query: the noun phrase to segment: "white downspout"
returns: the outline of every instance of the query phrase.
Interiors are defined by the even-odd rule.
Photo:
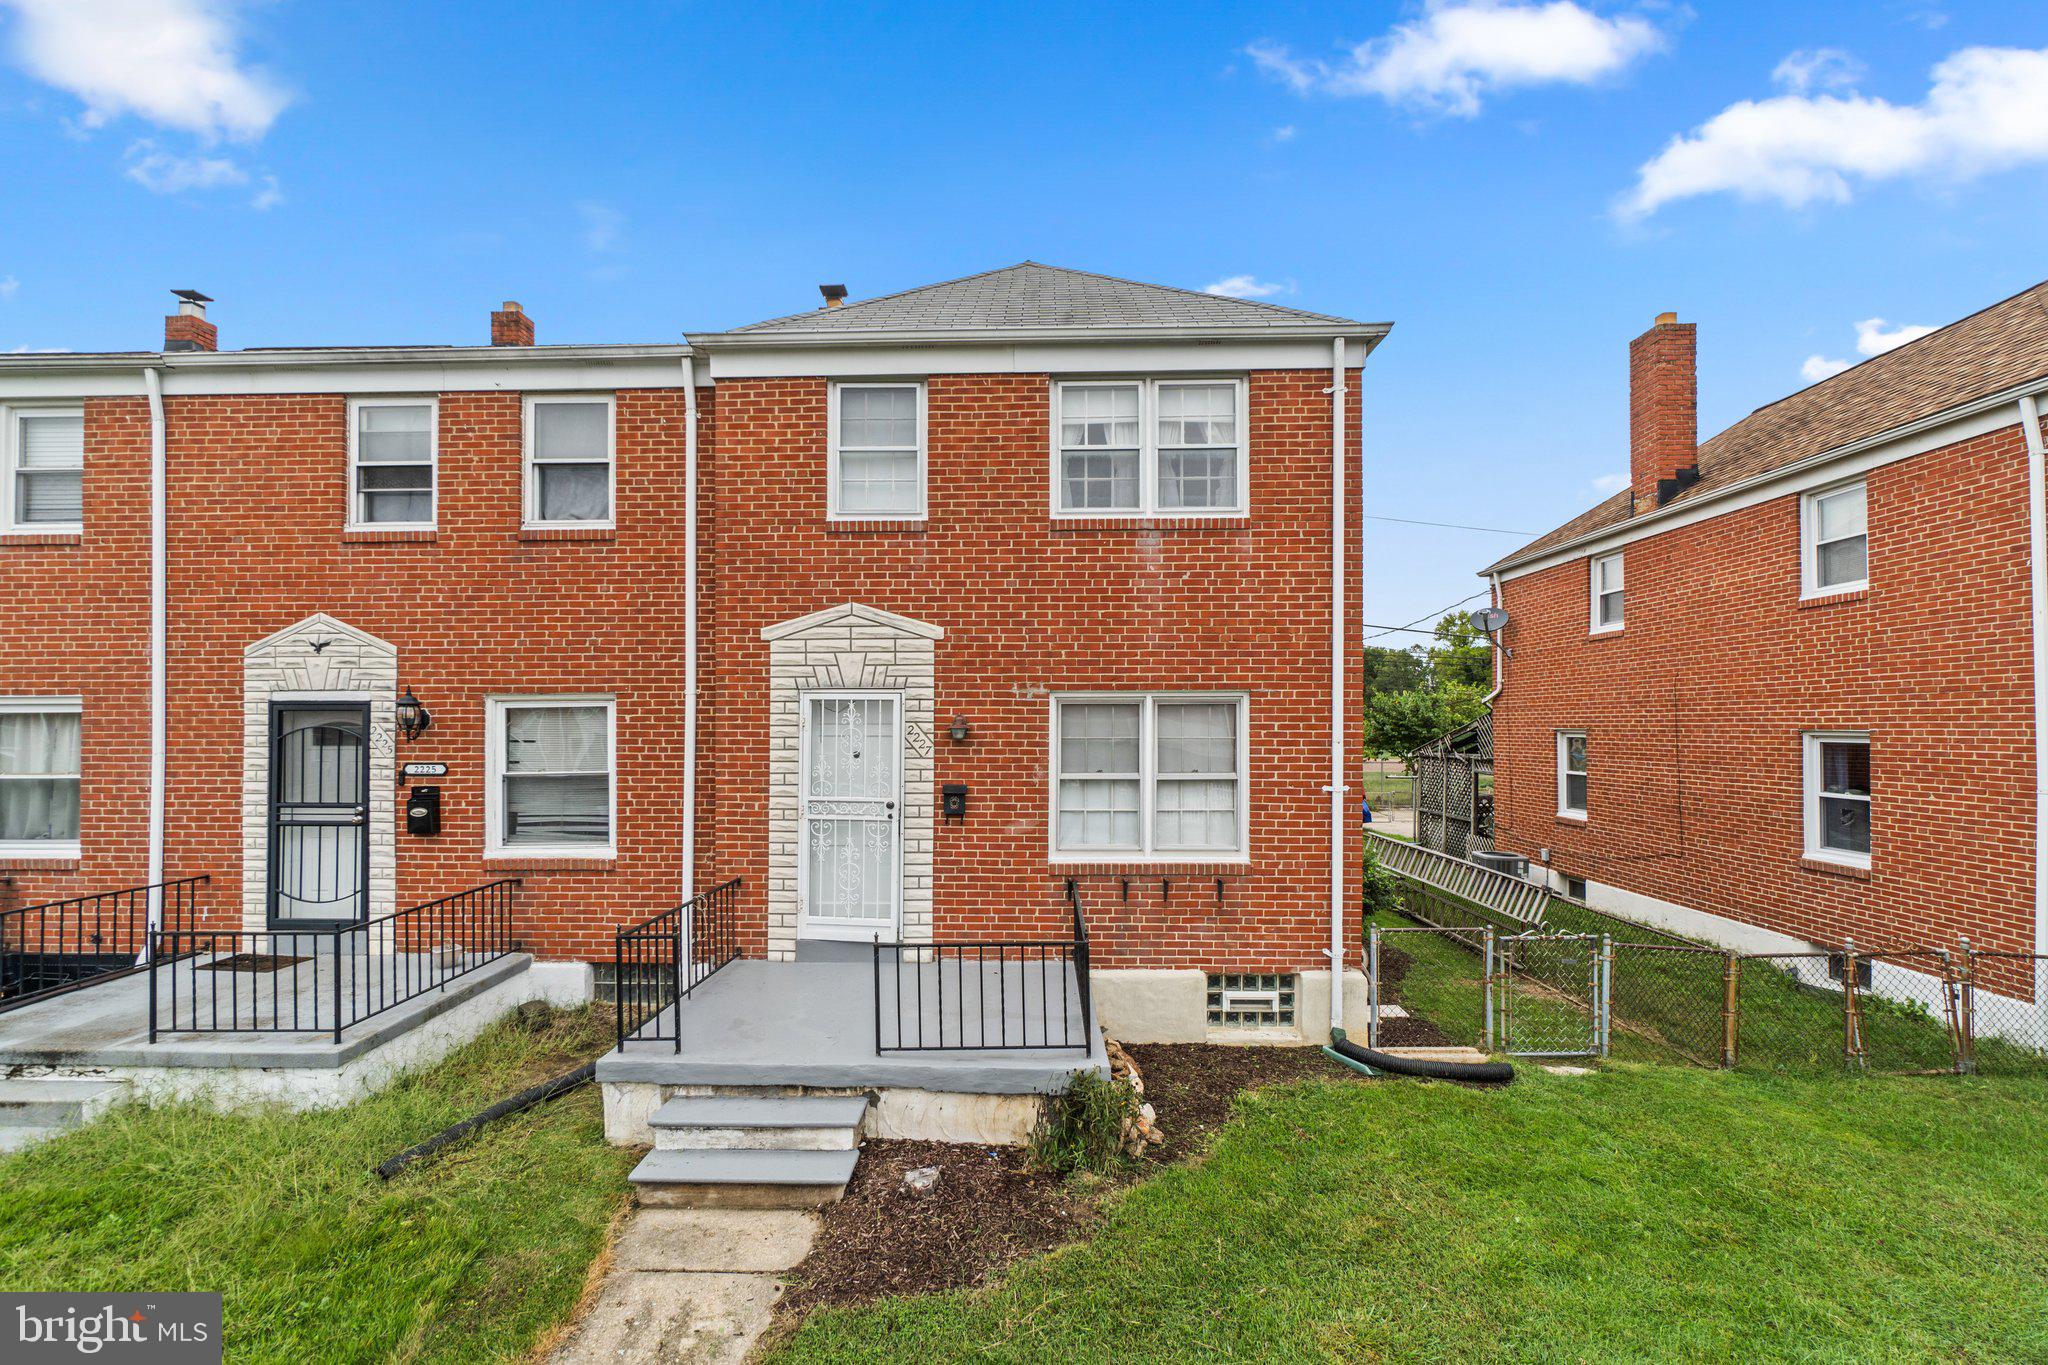
[[[165,822],[167,771],[167,616],[168,575],[167,444],[161,370],[147,366],[142,370],[150,412],[150,524],[148,669],[149,673],[149,766],[147,808],[147,884],[158,888],[165,879]],[[162,931],[162,891],[150,892],[146,921],[151,934]]]
[[[1329,1024],[1334,1038],[1343,1029],[1344,960],[1345,856],[1348,804],[1346,777],[1345,651],[1346,647],[1345,585],[1346,569],[1346,341],[1340,337],[1333,341],[1331,400],[1332,406],[1332,550],[1330,795],[1331,801],[1330,896],[1330,999]]]
[[[2048,953],[2048,880],[2044,880],[2043,850],[2048,850],[2048,521],[2044,521],[2043,493],[2048,481],[2048,449],[2044,449],[2039,406],[2033,394],[2021,397],[2018,403],[2028,454],[2027,471],[2035,780],[2034,887],[2035,953]],[[2043,999],[2044,974],[2037,969],[2035,985],[2035,1007],[2048,1019],[2048,999]]]
[[[695,855],[695,827],[697,800],[698,698],[698,561],[699,409],[693,356],[684,355],[681,362],[686,409],[685,442],[686,521],[685,526],[685,619],[683,787],[682,896],[686,902],[694,895]]]
[[[1493,687],[1482,699],[1482,706],[1490,707],[1504,689],[1506,652],[1499,642],[1497,631],[1488,634],[1493,653]],[[1491,588],[1489,598],[1490,606],[1499,607],[1501,602],[1501,585],[1499,574],[1488,575]]]

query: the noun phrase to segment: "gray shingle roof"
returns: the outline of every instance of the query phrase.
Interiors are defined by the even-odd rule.
[[[1363,325],[1348,319],[1268,304],[1131,281],[1025,261],[1014,266],[830,308],[821,308],[733,329],[736,334],[1019,329],[1042,328],[1157,327],[1162,329],[1347,327]]]

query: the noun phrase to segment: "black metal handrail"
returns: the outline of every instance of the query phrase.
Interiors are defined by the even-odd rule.
[[[89,893],[43,904],[0,912],[0,1012],[135,972],[146,965],[152,903],[159,909],[159,927],[185,928],[196,920],[201,891],[210,883],[210,877],[201,875],[144,886]]]
[[[518,950],[513,933],[514,894],[521,881],[507,878],[455,893],[355,925],[313,929],[203,930],[183,926],[156,935],[149,992],[150,1042],[162,1033],[329,1033],[338,1046],[345,1030],[453,982]]]
[[[741,956],[736,912],[743,880],[735,877],[661,913],[616,931],[614,947],[614,995],[616,1048],[622,1051],[627,1041],[670,1041],[675,1052],[681,1052],[680,1002],[718,971]]]
[[[1070,879],[1065,889],[1071,912],[1071,937],[1060,939],[951,940],[916,943],[875,941],[871,948],[875,1012],[875,1049],[878,1055],[891,1052],[1091,1049],[1093,1038],[1092,998],[1089,967],[1090,943],[1077,885]]]

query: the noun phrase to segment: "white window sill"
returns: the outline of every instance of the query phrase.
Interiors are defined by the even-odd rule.
[[[1056,509],[1050,513],[1052,520],[1085,522],[1142,519],[1183,519],[1218,520],[1243,519],[1249,517],[1249,508],[1226,509],[1200,508],[1167,509],[1159,508],[1132,507],[1081,511]]]
[[[1248,865],[1251,860],[1249,854],[1239,851],[1188,849],[1149,852],[1092,850],[1086,851],[1069,851],[1055,848],[1049,854],[1051,862],[1062,865],[1139,865],[1168,867],[1190,865]]]
[[[344,531],[349,533],[418,532],[435,532],[439,529],[436,522],[418,523],[362,523],[350,522],[343,527]]]
[[[827,521],[832,524],[878,522],[918,522],[929,520],[926,510],[905,512],[846,512],[834,511],[828,512]]]
[[[1589,635],[1606,635],[1623,633],[1625,627],[1625,623],[1592,627],[1589,631]]]
[[[1871,867],[1871,861],[1868,855],[1861,856],[1836,850],[1808,848],[1803,853],[1804,859],[1867,872]]]
[[[0,842],[0,859],[28,859],[77,860],[82,857],[82,846],[80,841],[34,840],[30,841]]]
[[[1578,810],[1561,810],[1556,813],[1558,819],[1583,824],[1587,822],[1587,812]]]
[[[1801,592],[1801,601],[1815,601],[1857,593],[1867,592],[1869,588],[1868,579],[1854,582],[1832,585],[1825,588],[1808,589]]]
[[[535,521],[522,521],[520,529],[526,531],[592,530],[616,530],[615,519],[600,520],[560,521],[551,522]]]
[[[570,846],[524,846],[487,849],[484,855],[486,861],[501,862],[518,862],[551,860],[616,861],[617,849],[610,844],[601,846],[592,845]]]
[[[17,536],[40,535],[58,535],[81,536],[84,530],[83,522],[79,523],[29,523],[0,526],[0,535]]]

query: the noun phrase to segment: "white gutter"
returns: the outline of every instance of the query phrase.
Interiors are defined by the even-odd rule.
[[[685,407],[685,621],[683,794],[682,895],[686,902],[694,895],[695,855],[695,824],[697,808],[698,693],[699,457],[699,409],[693,358],[686,354],[681,359]]]
[[[2043,725],[2048,716],[2048,521],[2043,507],[2044,483],[2048,483],[2048,449],[2044,449],[2038,402],[2032,394],[2020,396],[2018,405],[2027,448],[2027,503],[2028,507],[2035,781],[2034,880],[2035,953],[2048,953],[2048,880],[2044,880],[2043,852],[2048,849],[2048,725]],[[2040,974],[2037,970],[2035,1004],[2048,1018],[2048,1001],[2042,998]]]
[[[166,423],[160,370],[152,366],[142,369],[150,412],[150,525],[148,662],[149,676],[149,764],[147,810],[147,885],[157,887],[165,880],[165,819],[167,772],[167,596],[168,592],[167,455]],[[151,934],[162,930],[162,892],[153,890],[148,897],[147,922]]]
[[[1341,336],[1332,342],[1332,556],[1330,772],[1331,819],[1330,877],[1330,1030],[1339,1035],[1343,1026],[1344,962],[1345,856],[1348,807],[1346,776],[1346,714],[1344,689],[1346,637],[1345,596],[1346,558],[1346,468],[1345,435],[1347,422],[1346,343]]]

